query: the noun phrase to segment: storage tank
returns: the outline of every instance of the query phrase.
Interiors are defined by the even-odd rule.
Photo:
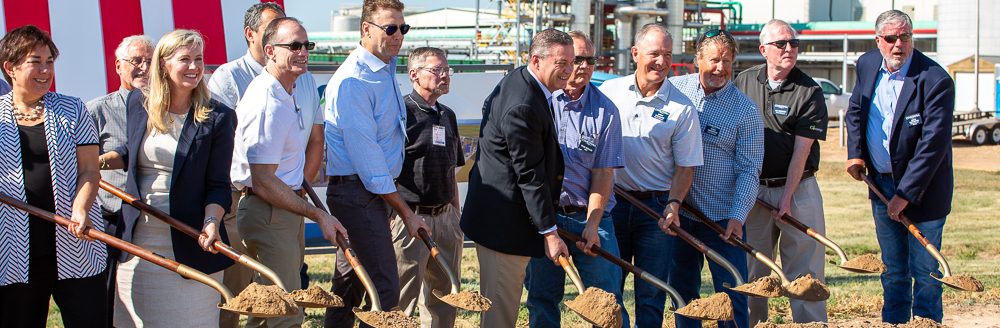
[[[331,19],[331,32],[339,32],[360,31],[360,16],[353,16],[333,15]]]
[[[946,66],[975,54],[976,0],[946,0],[938,4],[938,15],[939,21],[938,26],[937,49],[938,54],[937,59],[942,66]],[[996,19],[995,14],[1000,12],[1000,1],[980,0],[980,56],[990,55],[995,56],[1000,55],[1000,20]]]

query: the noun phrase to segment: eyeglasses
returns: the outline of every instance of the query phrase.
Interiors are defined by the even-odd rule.
[[[897,42],[897,40],[900,40],[905,43],[906,42],[910,42],[912,39],[912,33],[901,33],[903,34],[895,35],[881,35],[880,37],[885,41],[893,44]]]
[[[271,44],[274,46],[284,47],[292,51],[298,51],[305,47],[305,49],[310,51],[315,49],[316,43],[309,41],[304,42],[296,41],[291,43],[277,44]]]
[[[406,24],[397,25],[393,24],[384,26],[368,21],[366,22],[379,28],[383,30],[386,34],[390,36],[395,34],[398,29],[401,33],[403,35],[407,34],[410,28],[410,25]]]
[[[152,62],[152,58],[135,57],[132,57],[123,59],[122,60],[136,67],[138,67],[143,64],[145,64],[147,68],[148,67],[150,66]]]
[[[774,41],[766,43],[766,44],[775,46],[776,47],[780,49],[786,49],[786,45],[790,45],[793,48],[799,48],[800,43],[800,39],[791,39],[789,40],[782,40]]]
[[[454,75],[454,69],[450,67],[436,67],[430,68],[426,67],[422,67],[419,69],[427,71],[438,76],[449,76]]]
[[[585,62],[590,65],[592,66],[596,64],[596,57],[592,56],[575,56],[573,63],[575,65],[579,65]]]

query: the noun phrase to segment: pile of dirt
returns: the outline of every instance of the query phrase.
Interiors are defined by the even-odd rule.
[[[419,323],[417,319],[406,315],[400,311],[361,311],[356,308],[354,312],[358,319],[371,326],[377,328],[415,328],[419,327]]]
[[[488,311],[493,303],[487,298],[483,296],[478,292],[462,291],[458,293],[442,295],[439,298],[444,302],[453,306],[467,310],[474,311]]]
[[[935,322],[934,320],[917,316],[913,316],[915,317],[910,321],[908,323],[896,325],[897,328],[934,328],[945,327],[939,323]]]
[[[290,295],[294,302],[300,306],[311,308],[343,307],[344,303],[341,298],[326,291],[317,285],[314,285],[309,288],[304,290],[295,290]]]
[[[846,261],[841,267],[857,269],[872,272],[883,273],[887,271],[885,264],[874,254],[865,254],[856,258]]]
[[[826,324],[818,322],[804,323],[797,323],[779,324],[767,322],[762,323],[758,323],[754,328],[826,328],[827,326]]]
[[[749,283],[732,288],[731,289],[742,294],[760,297],[774,298],[781,296],[781,279],[775,276],[766,276]]]
[[[695,319],[702,320],[731,321],[734,317],[732,303],[727,294],[723,293],[715,293],[707,298],[697,299],[693,300],[685,306],[675,311],[676,314]]]
[[[261,285],[257,283],[251,283],[246,289],[221,307],[223,309],[234,312],[252,315],[256,317],[275,317],[293,315],[298,313],[298,309],[293,302],[281,288],[273,285]]]
[[[622,310],[614,295],[598,288],[590,287],[585,290],[580,296],[573,300],[565,301],[566,306],[578,314],[587,321],[599,327],[608,328],[613,328],[621,327],[623,319],[621,314]]]
[[[812,277],[811,274],[807,274],[796,279],[786,286],[785,285],[783,294],[788,297],[798,299],[809,301],[823,301],[828,299],[830,295],[830,289],[818,280]]]
[[[971,291],[980,292],[984,291],[984,285],[980,281],[975,278],[968,276],[953,275],[941,278],[942,281],[947,284],[958,287],[963,290]]]

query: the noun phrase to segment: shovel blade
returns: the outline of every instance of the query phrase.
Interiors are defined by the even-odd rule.
[[[975,292],[984,292],[984,285],[976,278],[969,276],[959,276],[955,275],[942,277],[939,277],[933,274],[929,275],[933,278],[952,288],[964,291]]]
[[[415,328],[419,327],[419,323],[415,318],[407,316],[402,312],[398,310],[388,311],[365,311],[355,306],[352,310],[358,319],[366,324],[376,328]]]
[[[453,307],[471,311],[481,312],[488,311],[493,303],[489,299],[483,296],[478,293],[463,291],[456,294],[446,294],[436,289],[432,290],[432,294],[441,301]]]

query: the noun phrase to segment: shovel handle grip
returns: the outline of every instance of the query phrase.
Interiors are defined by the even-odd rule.
[[[720,235],[725,234],[725,229],[719,223],[712,220],[706,215],[698,209],[686,202],[682,202],[681,207],[686,211],[692,214],[711,229]],[[729,238],[729,240],[738,247],[747,252],[752,254],[756,251],[741,238],[732,234]]]
[[[559,255],[558,262],[569,276],[571,280],[576,287],[580,293],[584,293],[585,289],[580,276],[574,265],[570,262],[568,258],[562,255]]]
[[[446,259],[441,256],[440,248],[430,237],[426,230],[421,227],[418,231],[419,237],[428,248],[431,256],[438,264],[441,269],[444,270],[448,277],[451,287],[451,293],[454,294],[459,292],[460,284],[456,274],[453,271]]]

